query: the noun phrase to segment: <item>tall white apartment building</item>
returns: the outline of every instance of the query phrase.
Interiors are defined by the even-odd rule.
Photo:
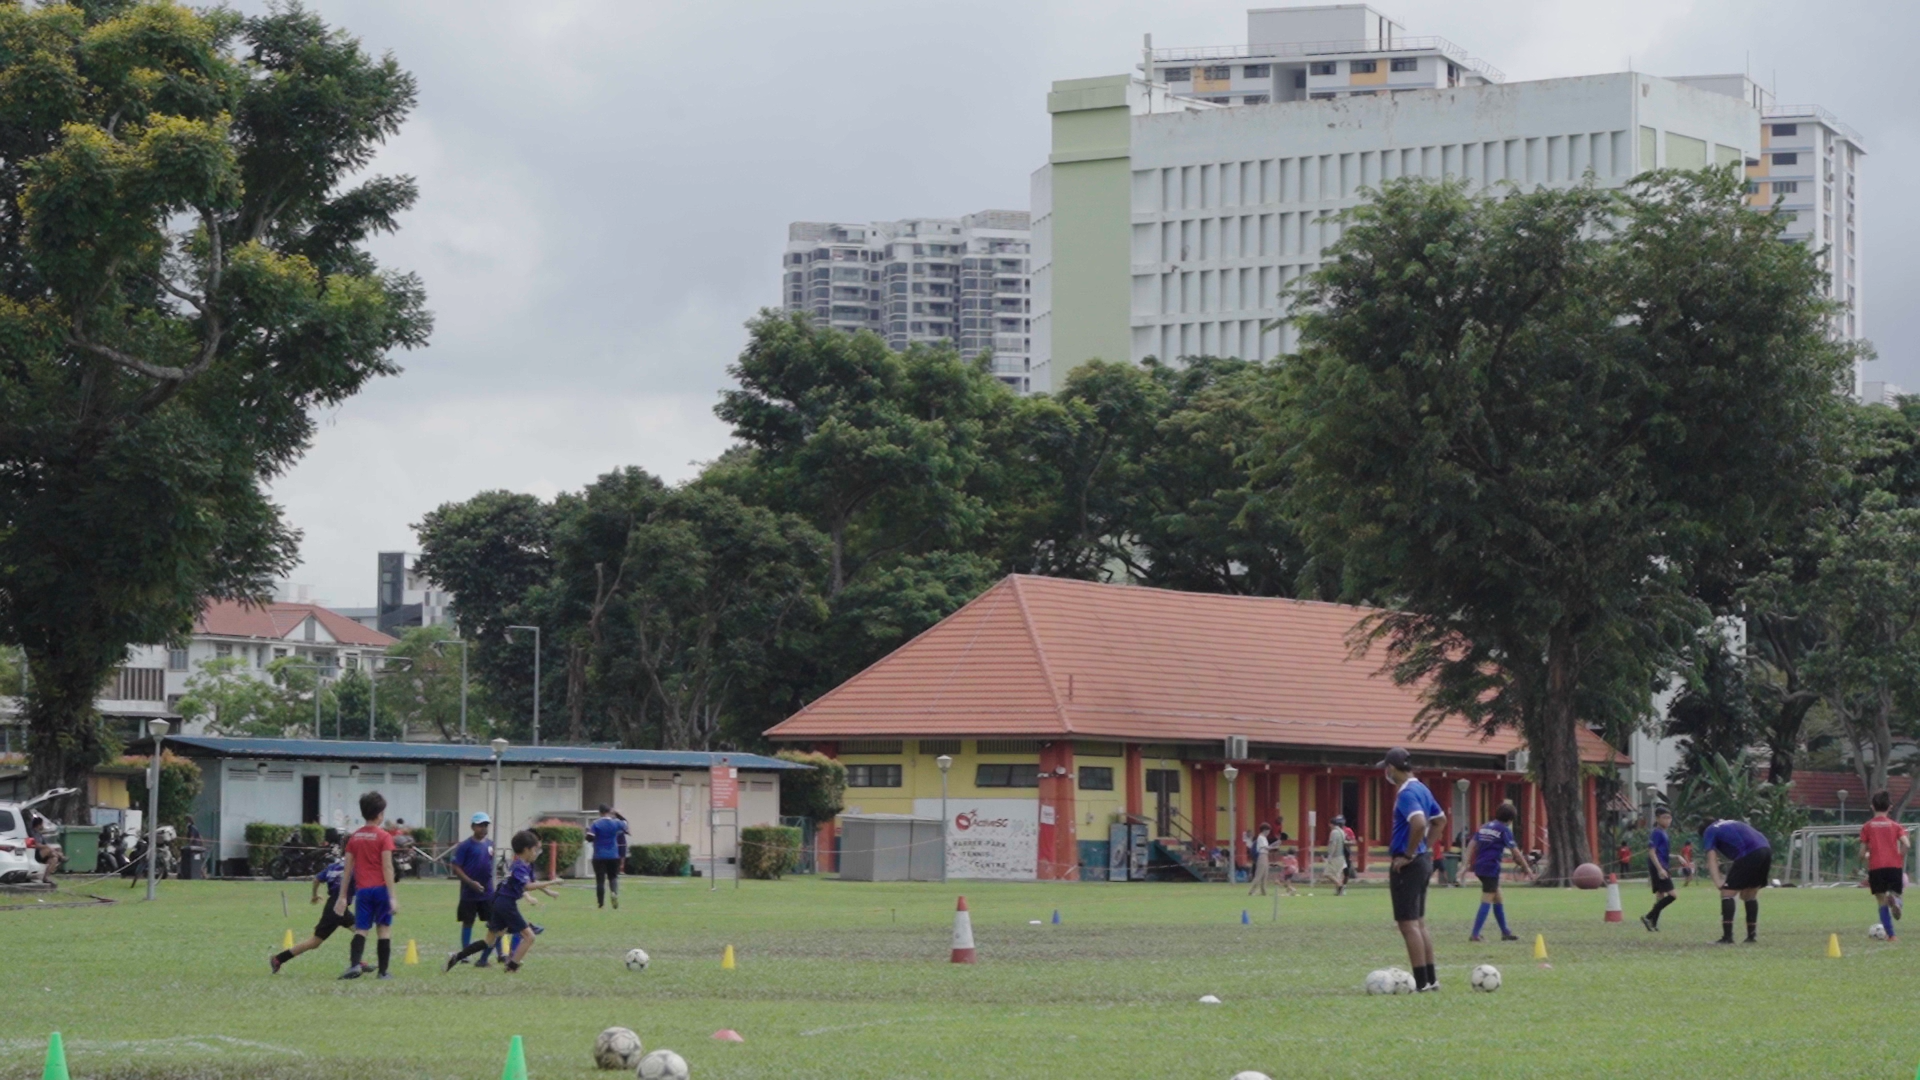
[[[990,351],[994,376],[1023,394],[1033,388],[1030,373],[1030,216],[1024,211],[986,210],[956,219],[918,219],[862,224],[792,222],[783,262],[783,307],[809,313],[818,324],[848,331],[871,330],[898,351],[915,342],[951,341],[968,360]]]
[[[1769,106],[1764,109],[1760,153],[1748,172],[1754,204],[1771,207],[1778,200],[1781,213],[1793,215],[1785,233],[1826,254],[1830,296],[1849,305],[1835,329],[1848,340],[1860,337],[1864,295],[1861,288],[1858,177],[1866,146],[1857,132],[1818,105]]]
[[[1573,185],[1591,173],[1601,184],[1621,184],[1648,168],[1716,165],[1765,174],[1751,199],[1769,203],[1775,168],[1817,166],[1834,178],[1836,201],[1849,191],[1859,141],[1828,140],[1838,121],[1798,127],[1795,146],[1816,138],[1804,164],[1773,165],[1774,124],[1786,123],[1760,88],[1742,75],[1671,79],[1632,72],[1513,83],[1443,39],[1414,37],[1369,6],[1250,10],[1247,46],[1148,50],[1141,66],[1151,74],[1056,82],[1048,100],[1054,133],[1049,161],[1033,175],[1034,290],[1032,384],[1036,392],[1058,388],[1072,368],[1091,359],[1227,355],[1266,360],[1297,347],[1283,296],[1300,275],[1314,271],[1339,233],[1337,215],[1382,182],[1405,176],[1462,178],[1472,189]],[[1823,231],[1806,237],[1824,246],[1852,215],[1850,198]],[[1837,332],[1857,332],[1857,312]],[[1857,290],[1857,262],[1847,282]]]

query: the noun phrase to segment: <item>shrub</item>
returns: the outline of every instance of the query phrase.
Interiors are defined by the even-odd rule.
[[[809,770],[795,770],[782,773],[780,779],[780,814],[786,817],[804,817],[817,823],[831,820],[844,809],[847,774],[843,763],[820,753],[781,750],[776,756],[782,760],[810,766]]]
[[[162,756],[158,814],[160,823],[173,825],[183,830],[185,816],[191,813],[192,804],[203,789],[202,771],[195,761],[164,751]],[[127,778],[130,805],[143,810],[148,806],[147,772],[151,762],[151,756],[124,756],[119,759],[119,765],[139,767],[139,774]]]
[[[689,845],[672,843],[634,845],[630,847],[626,868],[627,873],[646,876],[680,876],[692,858]]]
[[[740,832],[739,872],[750,879],[777,880],[785,873],[790,872],[799,866],[802,840],[800,829],[795,827],[762,825],[744,828]]]
[[[584,846],[586,832],[582,826],[557,819],[548,819],[534,824],[530,830],[539,836],[544,847],[557,847],[557,855],[551,855],[544,849],[541,854],[535,870],[542,870],[548,865],[554,865],[561,876],[570,876]],[[550,864],[549,859],[555,860]]]
[[[257,876],[265,874],[268,864],[288,837],[295,831],[295,826],[257,822],[252,822],[245,825],[244,836],[247,846],[247,860],[251,872]],[[163,770],[163,791],[165,779]]]
[[[410,830],[414,838],[415,844],[418,849],[431,855],[434,853],[433,848],[436,838],[435,830],[429,826],[412,826]]]

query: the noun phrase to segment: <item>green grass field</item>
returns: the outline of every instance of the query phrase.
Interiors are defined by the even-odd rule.
[[[335,981],[347,954],[344,934],[271,977],[265,962],[290,924],[300,938],[314,922],[304,883],[285,888],[294,917],[283,918],[278,884],[167,882],[153,905],[120,881],[62,890],[118,897],[115,906],[0,911],[6,986],[0,1076],[38,1077],[48,1031],[63,1031],[76,1077],[436,1077],[493,1080],[512,1034],[525,1036],[534,1079],[597,1076],[589,1052],[594,1033],[616,1023],[685,1055],[696,1078],[1188,1078],[1222,1080],[1245,1068],[1281,1077],[1584,1077],[1697,1074],[1777,1077],[1911,1077],[1920,1061],[1920,980],[1907,943],[1870,943],[1871,900],[1863,890],[1772,890],[1764,894],[1761,944],[1717,948],[1718,898],[1707,886],[1684,888],[1657,936],[1632,921],[1647,903],[1644,888],[1624,887],[1628,922],[1603,923],[1603,894],[1511,889],[1509,909],[1524,943],[1465,943],[1477,893],[1437,890],[1431,904],[1445,989],[1440,995],[1368,998],[1359,987],[1370,968],[1405,964],[1380,887],[1283,899],[1278,906],[1228,886],[1037,884],[878,885],[805,878],[710,891],[698,880],[627,879],[624,909],[595,911],[590,888],[571,888],[533,913],[548,928],[520,975],[439,967],[457,937],[450,884],[404,884],[397,939],[417,938],[423,961],[387,983]],[[981,954],[974,967],[947,963],[954,894],[968,895]],[[1470,993],[1466,973],[1477,962],[1497,963],[1506,985],[1494,995]],[[639,944],[654,958],[644,975],[623,970],[623,951]],[[1546,934],[1551,968],[1530,960],[1533,933]],[[742,1046],[710,1041],[720,1027],[742,1032]],[[1847,954],[1836,961],[1823,954],[1835,930]],[[737,947],[738,970],[720,970],[722,948]],[[1060,909],[1063,925],[1028,925]]]

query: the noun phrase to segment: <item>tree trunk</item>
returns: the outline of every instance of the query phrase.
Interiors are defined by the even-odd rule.
[[[1795,691],[1790,686],[1768,728],[1769,766],[1768,782],[1782,784],[1791,781],[1800,736],[1806,716],[1817,699],[1817,695],[1806,691]]]
[[[1575,707],[1576,669],[1572,639],[1566,630],[1556,630],[1550,635],[1544,695],[1536,731],[1526,733],[1547,818],[1548,836],[1546,881],[1555,884],[1566,883],[1578,865],[1592,860],[1588,848],[1583,787],[1577,737],[1579,721]]]
[[[41,811],[53,820],[70,820],[86,804],[86,780],[91,771],[104,761],[108,749],[95,705],[97,693],[120,659],[118,652],[103,663],[100,657],[53,655],[30,648],[27,652],[32,687],[26,703],[29,797],[58,786],[78,788],[77,795],[54,801]]]

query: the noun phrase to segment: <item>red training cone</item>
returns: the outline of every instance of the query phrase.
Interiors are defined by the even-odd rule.
[[[1606,889],[1606,909],[1604,921],[1610,923],[1618,923],[1623,921],[1622,905],[1617,876],[1609,874]]]
[[[969,910],[964,896],[959,896],[954,923],[951,957],[951,963],[975,963],[975,949]]]

